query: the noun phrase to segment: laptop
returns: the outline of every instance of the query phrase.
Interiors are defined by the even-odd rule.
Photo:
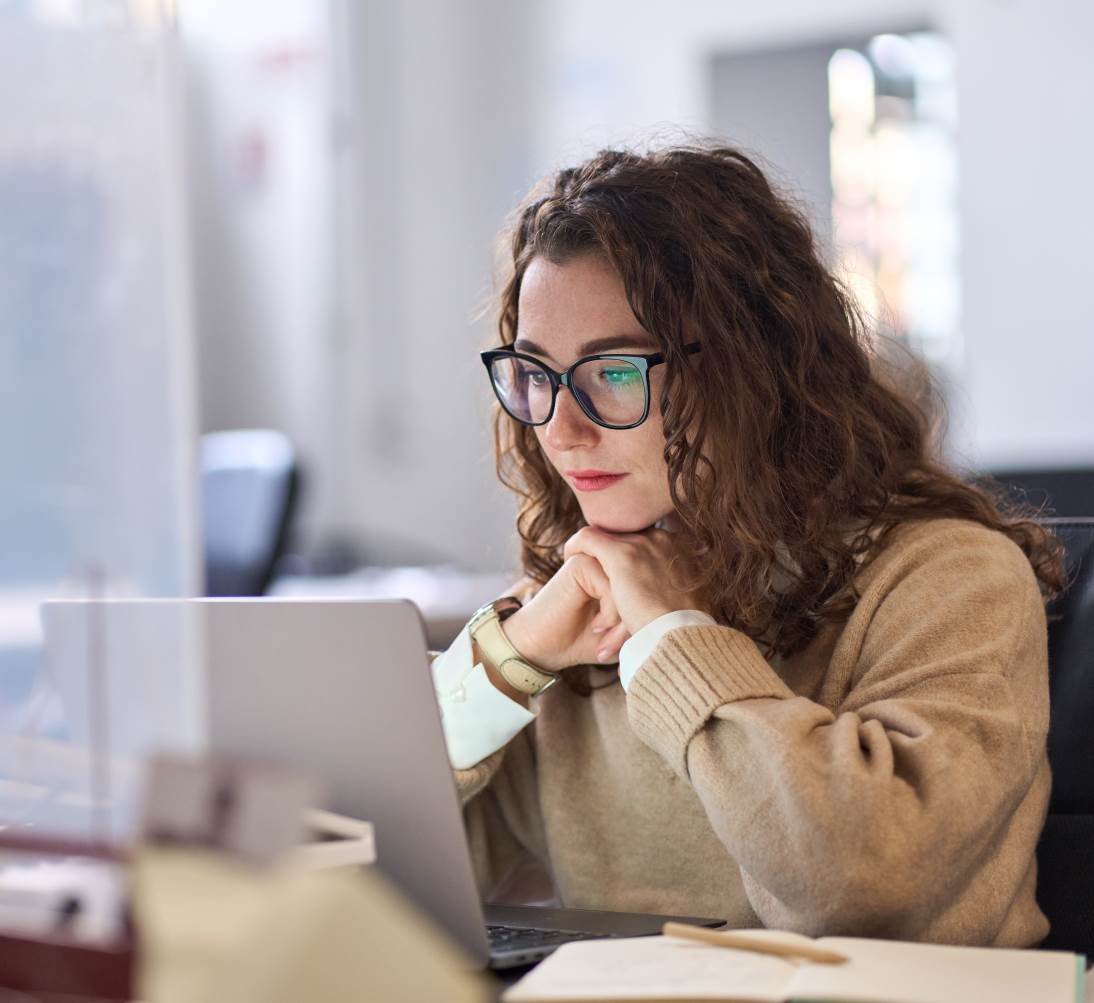
[[[433,688],[423,624],[417,607],[407,599],[209,599],[52,600],[42,606],[47,655],[77,733],[87,703],[85,651],[98,648],[108,669],[102,702],[110,723],[111,755],[138,757],[163,746],[179,730],[170,708],[189,707],[192,720],[186,726],[191,743],[223,755],[262,758],[290,763],[317,776],[325,789],[325,808],[374,823],[378,867],[482,965],[501,968],[534,963],[568,940],[657,934],[667,919],[718,927],[720,919],[481,904],[477,889]],[[166,652],[194,624],[204,639],[207,670],[203,680],[184,680]],[[87,644],[93,618],[96,645]]]

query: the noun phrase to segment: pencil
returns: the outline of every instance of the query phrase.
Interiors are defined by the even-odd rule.
[[[724,947],[750,951],[791,959],[799,959],[826,964],[838,964],[847,962],[850,958],[836,952],[807,944],[797,945],[773,941],[739,932],[715,930],[673,922],[666,922],[661,932],[666,936],[696,941]]]

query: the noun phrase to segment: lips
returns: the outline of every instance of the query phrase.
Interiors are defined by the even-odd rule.
[[[614,473],[598,470],[573,470],[567,472],[567,476],[571,481],[575,489],[581,491],[595,491],[602,490],[611,486],[625,477],[627,473]]]

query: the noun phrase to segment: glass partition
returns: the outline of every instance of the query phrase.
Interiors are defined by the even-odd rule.
[[[171,723],[182,740],[200,727],[196,639],[189,623],[163,634],[151,665],[109,639],[107,617],[86,614],[47,637],[41,606],[46,599],[194,595],[199,576],[194,471],[195,427],[173,15],[166,3],[52,2],[0,3],[0,556],[0,827],[124,838],[131,816],[140,766],[125,746],[134,717],[159,713],[154,697],[182,702]],[[129,677],[146,680],[139,696],[122,707],[111,705],[110,688]]]

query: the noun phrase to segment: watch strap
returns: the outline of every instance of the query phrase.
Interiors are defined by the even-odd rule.
[[[525,659],[506,636],[501,625],[502,617],[511,614],[521,607],[518,601],[512,596],[488,602],[476,612],[469,623],[470,635],[484,656],[505,680],[518,691],[530,695],[538,694],[558,680],[558,674],[546,672]]]

